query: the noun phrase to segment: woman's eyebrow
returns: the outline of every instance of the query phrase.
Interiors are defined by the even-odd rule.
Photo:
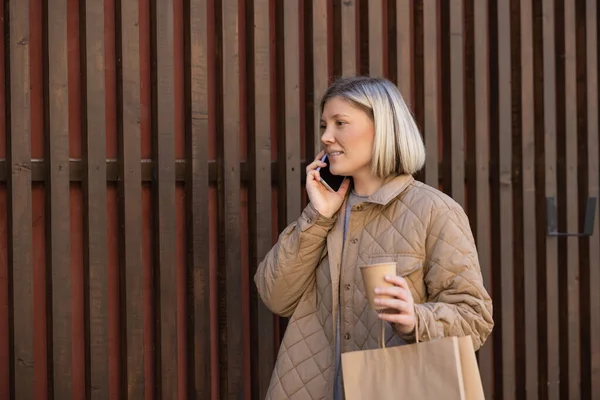
[[[329,118],[332,119],[333,119],[341,117],[349,117],[349,115],[341,113],[338,113],[333,115]],[[321,118],[321,122],[324,122],[325,120]]]

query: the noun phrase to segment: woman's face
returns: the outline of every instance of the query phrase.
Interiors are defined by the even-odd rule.
[[[373,121],[365,112],[355,107],[340,97],[334,97],[326,102],[321,119],[322,141],[325,147],[331,172],[336,175],[357,177],[358,176],[370,176],[373,145],[375,133]]]

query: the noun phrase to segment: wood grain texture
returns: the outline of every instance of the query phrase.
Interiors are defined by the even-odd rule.
[[[598,118],[599,108],[599,102],[598,93],[600,88],[598,78],[598,24],[598,15],[599,10],[596,1],[588,0],[586,4],[586,18],[587,90],[588,166],[589,196],[600,200],[600,173],[599,122]],[[590,329],[589,336],[591,340],[590,346],[591,394],[592,398],[600,397],[600,339],[600,293],[597,289],[597,285],[600,280],[600,244],[599,240],[600,234],[600,217],[599,202],[597,202],[594,223],[594,234],[589,240],[590,257],[589,262],[590,270],[589,274],[590,306]]]
[[[206,168],[208,161],[208,69],[209,56],[207,49],[207,23],[208,13],[206,0],[192,0],[190,5],[191,113],[191,127],[187,139],[187,176],[186,187],[187,211],[192,217],[188,221],[189,264],[193,281],[193,347],[194,393],[196,397],[209,399],[211,394],[211,363],[210,306],[209,254],[209,218],[207,205],[209,201],[208,169]]]
[[[440,115],[439,111],[440,101],[440,95],[439,84],[440,80],[439,63],[439,26],[438,22],[439,18],[439,6],[436,0],[423,0],[423,36],[424,90],[424,136],[427,155],[425,166],[425,182],[434,188],[438,188],[439,177],[438,170],[439,151],[438,146],[438,140],[440,128]]]
[[[577,106],[576,35],[575,0],[565,0],[564,8],[565,40],[565,113],[566,157],[567,227],[567,231],[575,233],[580,231],[578,195],[578,181],[577,172],[578,168],[577,145]],[[567,238],[567,267],[568,317],[568,374],[569,378],[568,391],[570,399],[579,399],[581,395],[580,366],[580,344],[579,283],[579,239],[575,237]]]
[[[53,22],[48,25],[49,125],[49,133],[46,143],[47,170],[46,181],[48,204],[47,253],[52,280],[52,338],[53,388],[55,398],[69,398],[72,394],[73,377],[72,372],[72,332],[70,226],[69,159],[69,119],[67,49],[67,0],[59,0],[48,7],[48,20]]]
[[[538,293],[536,248],[538,238],[536,234],[536,192],[535,171],[536,149],[535,135],[534,90],[533,37],[533,16],[532,3],[524,0],[521,4],[520,12],[521,16],[521,76],[522,138],[523,192],[524,239],[523,244],[524,250],[524,268],[525,310],[526,388],[527,395],[533,398],[538,396],[538,330],[537,321],[538,303],[537,299]]]
[[[8,5],[9,9],[9,40],[10,124],[7,141],[9,173],[8,189],[9,193],[8,213],[9,217],[8,258],[9,274],[12,278],[12,299],[8,299],[15,308],[12,312],[13,322],[12,342],[13,346],[12,370],[14,382],[12,392],[16,399],[33,399],[34,388],[33,311],[32,218],[30,127],[29,24],[29,7],[28,2],[11,1]]]
[[[500,240],[501,256],[501,264],[502,302],[501,306],[502,314],[502,325],[503,397],[508,400],[514,398],[516,394],[515,359],[515,324],[514,317],[515,307],[514,298],[515,294],[514,285],[513,258],[513,198],[512,175],[512,113],[511,54],[511,44],[510,33],[511,19],[509,2],[498,2],[497,16],[498,20],[498,46],[499,130],[499,139],[500,163],[499,167],[500,193],[500,208],[501,236]]]
[[[492,291],[491,226],[490,189],[489,181],[490,177],[490,145],[489,140],[490,124],[489,105],[490,101],[489,78],[488,10],[488,1],[474,1],[474,59],[475,81],[475,115],[477,116],[475,124],[476,134],[476,181],[477,227],[476,225],[478,251],[482,266],[482,273],[484,285],[488,291]],[[491,398],[494,389],[493,384],[494,356],[493,352],[495,336],[493,331],[485,345],[479,352],[479,364],[483,387],[486,398]]]
[[[94,0],[87,0],[85,4],[86,36],[86,95],[87,122],[83,140],[83,150],[85,166],[84,189],[85,210],[84,215],[84,262],[88,270],[90,343],[90,393],[92,399],[104,399],[108,397],[108,287],[107,264],[107,199],[106,176],[106,113],[105,104],[106,100],[105,79],[104,5]]]
[[[386,51],[384,42],[383,15],[383,4],[386,0],[372,0],[368,2],[368,6],[369,48],[369,76],[374,77],[385,77],[384,52]]]
[[[175,203],[175,172],[174,168],[175,152],[175,106],[174,87],[175,83],[174,58],[174,19],[173,0],[157,2],[157,23],[156,27],[157,41],[157,112],[157,129],[153,140],[154,176],[157,181],[154,193],[156,256],[159,280],[160,315],[159,319],[160,355],[160,394],[161,398],[177,397],[178,389],[177,293],[175,241],[176,236]]]
[[[452,171],[451,178],[452,196],[462,207],[466,207],[465,198],[465,123],[464,119],[465,111],[464,60],[464,18],[463,13],[464,7],[463,0],[450,0],[450,48],[451,102],[451,137]]]
[[[294,221],[299,217],[301,210],[301,187],[300,178],[301,174],[300,157],[300,97],[299,92],[300,62],[299,48],[300,44],[299,17],[299,0],[285,0],[284,5],[284,36],[286,44],[284,54],[285,79],[285,159],[286,187],[285,191],[286,197],[286,219],[288,224]]]
[[[271,29],[269,17],[269,0],[254,0],[254,75],[254,97],[255,101],[254,116],[254,129],[249,138],[253,146],[249,159],[252,166],[252,178],[249,192],[250,206],[250,236],[251,272],[253,277],[257,267],[271,247],[272,212],[271,185],[268,179],[263,178],[271,175],[271,106],[271,76],[273,72],[270,67],[270,58],[271,48],[270,39]],[[256,325],[256,355],[251,358],[256,359],[254,379],[256,389],[252,394],[258,398],[266,398],[276,355],[274,343],[274,320],[273,315],[260,299],[253,284],[254,314],[253,320]]]
[[[121,0],[120,20],[121,24],[121,37],[122,81],[120,125],[118,130],[120,174],[119,190],[120,236],[120,263],[123,269],[124,281],[121,287],[121,308],[125,313],[123,317],[125,334],[125,346],[126,386],[121,390],[126,390],[127,398],[132,399],[144,398],[145,389],[144,362],[143,282],[141,214],[140,121],[140,61],[139,20],[139,4],[137,0]]]
[[[544,0],[543,5],[543,59],[544,91],[545,163],[546,197],[556,197],[557,193],[556,172],[556,111],[556,79],[555,56],[555,16],[553,0]],[[557,311],[559,307],[558,288],[558,250],[556,237],[546,237],[546,296],[547,324],[546,328],[547,336],[547,359],[548,399],[558,399],[559,395],[560,370],[558,346],[559,340],[559,324]]]
[[[352,76],[357,74],[359,62],[356,57],[358,53],[357,48],[359,41],[359,30],[357,25],[358,17],[358,8],[357,1],[343,1],[342,4],[341,13],[342,63],[342,74],[345,76]]]
[[[413,77],[413,28],[413,0],[397,0],[396,4],[397,22],[397,48],[398,86],[403,97],[409,108],[413,107],[414,88]]]
[[[240,67],[239,54],[240,50],[239,31],[239,5],[237,0],[224,0],[222,6],[223,40],[223,106],[225,111],[223,125],[223,152],[222,157],[223,176],[224,220],[224,245],[226,246],[224,272],[226,277],[226,300],[227,374],[227,392],[223,394],[229,398],[236,398],[243,395],[244,387],[242,305],[240,295],[242,291],[242,278],[240,268],[241,247],[239,226],[240,212],[240,173],[238,160],[240,155],[239,143],[240,133]]]

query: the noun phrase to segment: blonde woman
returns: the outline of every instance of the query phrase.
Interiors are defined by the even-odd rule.
[[[306,188],[310,202],[299,218],[282,232],[278,241],[260,265],[255,276],[255,281],[262,300],[276,315],[291,317],[281,345],[268,392],[267,399],[343,399],[341,354],[348,351],[378,348],[379,319],[386,321],[385,340],[388,347],[409,343],[415,340],[415,326],[422,341],[449,336],[471,335],[475,349],[481,347],[493,328],[492,301],[483,284],[476,248],[467,217],[462,208],[447,195],[414,179],[412,175],[422,168],[425,161],[425,148],[418,128],[398,89],[388,80],[365,77],[340,78],[328,88],[321,102],[321,139],[324,149],[307,168]],[[394,286],[376,289],[377,293],[391,295],[391,299],[382,299],[379,304],[396,312],[379,314],[369,309],[359,266],[382,262],[396,262],[396,275],[385,278]],[[349,177],[335,193],[321,183],[318,169],[327,165],[320,160],[325,153],[331,174]]]

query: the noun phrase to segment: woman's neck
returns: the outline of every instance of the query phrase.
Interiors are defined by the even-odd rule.
[[[383,186],[384,179],[370,174],[370,170],[367,174],[366,170],[365,173],[353,175],[353,189],[355,193],[359,196],[370,196]]]

